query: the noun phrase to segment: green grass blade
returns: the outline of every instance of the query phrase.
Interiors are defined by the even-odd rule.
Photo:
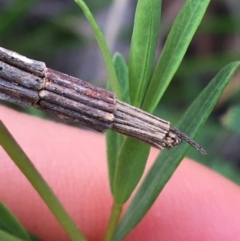
[[[178,15],[170,32],[159,60],[153,75],[145,97],[142,108],[147,111],[151,113],[154,111],[167,87],[172,79],[180,64],[188,47],[193,36],[203,17],[208,5],[211,0],[187,0],[182,9]]]
[[[111,54],[104,37],[92,14],[87,6],[83,0],[75,0],[75,1],[80,7],[84,13],[92,29],[100,49],[108,74],[108,80],[110,84],[111,88],[111,90],[115,92],[119,100],[122,100],[122,98],[119,83],[117,79],[117,76],[114,67]]]
[[[138,0],[134,23],[134,27],[133,31],[130,51],[129,64],[130,93],[131,101],[134,106],[140,107],[150,79],[153,71],[155,54],[158,38],[159,28],[160,24],[161,10],[161,0]]]
[[[128,199],[132,193],[140,179],[143,173],[147,159],[150,149],[149,145],[147,145],[134,139],[127,137],[124,141],[122,145],[118,159],[115,176],[114,181],[113,191],[115,202],[119,204],[124,204]]]
[[[29,235],[28,234],[28,233],[17,218],[14,215],[1,201],[0,203],[0,230],[6,231],[7,232],[17,237],[26,241],[30,241],[31,240]]]
[[[186,153],[189,147],[188,143],[182,143],[182,144],[168,151],[163,151],[150,170],[130,205],[119,226],[114,240],[117,241],[121,240],[135,227],[146,214],[167,182],[170,178]],[[183,132],[194,138],[199,131],[217,102],[226,86],[228,84],[234,73],[240,65],[240,62],[235,62],[228,65],[219,72],[216,76],[200,94],[185,113],[177,126]]]
[[[0,240],[3,241],[26,241],[23,239],[21,239],[12,235],[13,234],[10,234],[2,230],[0,230]]]
[[[51,211],[60,224],[69,236],[73,241],[86,241],[85,237],[81,233],[78,228],[54,194],[51,189],[34,166],[30,160],[15,140],[1,121],[0,122],[0,144],[9,156],[14,162],[29,181],[44,201]]]

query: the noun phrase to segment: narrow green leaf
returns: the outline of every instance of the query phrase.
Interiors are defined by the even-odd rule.
[[[19,221],[9,209],[1,202],[0,203],[0,229],[9,233],[17,237],[26,241],[30,240],[30,235],[29,237],[28,233]]]
[[[108,166],[108,170],[110,185],[111,191],[113,194],[113,184],[115,173],[118,158],[120,150],[121,147],[124,139],[123,135],[120,134],[111,130],[106,131],[107,152]],[[116,53],[114,56],[113,60],[115,69],[119,83],[121,94],[124,102],[130,103],[129,92],[128,72],[128,68],[126,63],[123,57],[120,53]],[[107,89],[111,91],[110,83],[108,81],[107,85]]]
[[[124,139],[123,135],[120,134],[111,130],[108,130],[106,133],[107,152],[108,167],[108,171],[110,186],[112,194],[113,194],[113,185],[115,174],[116,168],[120,150],[122,144]]]
[[[83,0],[75,0],[75,1],[80,7],[84,13],[92,29],[98,44],[104,61],[107,70],[108,76],[108,80],[110,84],[111,88],[111,90],[115,92],[119,100],[122,100],[122,98],[119,84],[118,82],[116,73],[114,67],[111,54],[104,37],[91,12]]]
[[[47,205],[55,217],[66,232],[73,241],[87,241],[83,235],[80,231],[77,226],[66,211],[49,186],[45,181],[41,175],[34,166],[31,161],[24,152],[10,133],[0,120],[0,144],[9,156],[14,162],[21,171],[26,177]]]
[[[132,193],[139,181],[143,173],[147,159],[150,149],[149,145],[147,145],[134,139],[127,137],[124,141],[121,148],[117,164],[115,176],[114,181],[114,187],[113,191],[115,202],[119,204],[124,204],[128,199]]]
[[[193,36],[203,17],[208,5],[211,0],[187,0],[182,9],[178,15],[170,32],[159,60],[153,75],[145,97],[142,108],[147,111],[151,113],[154,111],[160,100],[162,96],[169,84],[178,68],[183,58]]]
[[[3,241],[26,241],[23,239],[21,239],[12,235],[13,234],[10,234],[2,230],[0,230],[0,240]]]
[[[122,101],[123,101],[130,104],[129,89],[128,69],[128,68],[127,64],[124,58],[120,53],[116,53],[113,58],[114,65],[118,80],[121,92],[122,97]]]
[[[135,15],[134,26],[130,50],[129,67],[130,91],[131,102],[135,106],[140,107],[148,84],[153,71],[154,60],[158,37],[160,23],[161,11],[161,0],[138,0],[137,7]]]
[[[222,119],[222,123],[229,129],[235,132],[236,132],[240,133],[240,121],[239,123],[240,117],[240,106],[233,106],[235,107],[231,107],[223,117]]]
[[[144,181],[135,196],[121,222],[120,223],[114,240],[117,241],[121,240],[135,227],[146,214],[155,201],[159,194],[178,166],[185,155],[189,147],[188,143],[182,143],[182,144],[168,151],[162,151],[161,155],[159,155],[156,161],[148,173]],[[201,93],[191,105],[185,113],[176,127],[193,138],[197,135],[212,110],[235,72],[240,65],[240,62],[234,62],[223,68]]]

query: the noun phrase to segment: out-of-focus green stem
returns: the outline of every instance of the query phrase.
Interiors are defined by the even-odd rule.
[[[112,208],[108,224],[108,226],[104,240],[105,241],[112,241],[118,224],[118,222],[120,218],[122,211],[122,204],[118,204],[114,202]]]
[[[34,166],[30,160],[27,156],[1,121],[0,122],[0,144],[17,166],[30,182],[49,208],[55,217],[69,236],[73,241],[86,241],[86,239],[77,227],[76,225],[66,211],[43,178]]]

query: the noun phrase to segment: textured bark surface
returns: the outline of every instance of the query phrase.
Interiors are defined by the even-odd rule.
[[[45,63],[33,60],[6,49],[0,47],[0,99],[9,102],[25,107],[32,106],[36,108],[41,109],[64,120],[76,123],[101,132],[111,129],[149,144],[160,149],[166,148],[169,149],[179,144],[184,140],[186,141],[203,154],[207,154],[204,149],[186,135],[175,128],[171,127],[169,122],[154,116],[133,106],[127,104],[116,99],[115,94],[102,88],[97,87],[77,78],[59,72],[46,67]]]

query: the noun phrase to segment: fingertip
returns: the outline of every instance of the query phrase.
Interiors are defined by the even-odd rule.
[[[240,235],[239,222],[240,224],[240,209],[239,205],[240,199],[240,190],[238,186],[218,174],[199,164],[186,158],[180,165],[157,199],[155,203],[141,222],[129,235],[126,240],[169,240],[173,240],[214,241],[224,240],[235,241]]]
[[[34,164],[52,188],[80,228],[89,240],[101,240],[106,229],[112,203],[112,197],[109,188],[104,135],[99,134],[32,117],[0,106],[1,118],[10,131],[20,144],[29,157],[33,160]],[[240,235],[239,227],[240,219],[240,206],[240,190],[238,186],[229,181],[205,167],[186,158],[180,165],[157,199],[155,203],[141,222],[125,240],[181,240],[212,240],[236,240]],[[55,240],[62,241],[69,240],[57,222],[41,199],[3,150],[0,150],[1,167],[0,184],[0,197],[29,230],[45,240]],[[152,163],[158,154],[157,149],[152,149],[148,162],[148,166]]]

